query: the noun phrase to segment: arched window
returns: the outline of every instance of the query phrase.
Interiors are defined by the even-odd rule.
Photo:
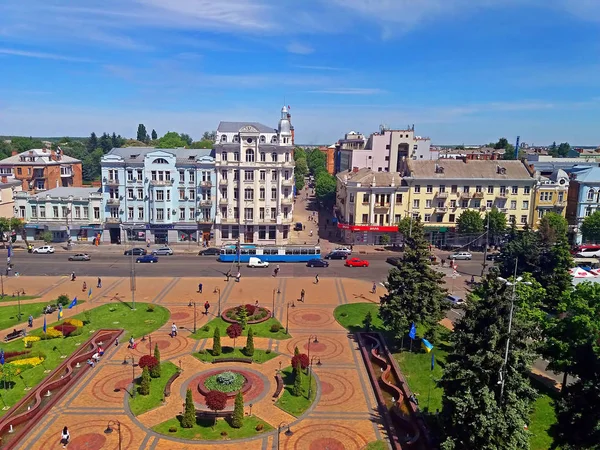
[[[168,161],[166,159],[162,158],[158,158],[153,161],[153,164],[168,164]]]
[[[290,156],[289,152],[286,152],[285,155],[285,162],[289,162],[290,158]]]
[[[273,152],[271,156],[272,158],[272,160],[273,162],[277,162],[277,153],[275,152]]]
[[[594,198],[595,193],[594,189],[589,189],[587,196],[588,201],[589,200],[593,200]]]
[[[227,137],[226,135],[222,135],[221,138],[221,142],[225,142],[223,143],[227,142]]]
[[[261,135],[260,138],[260,143],[266,143],[266,137],[263,135]]]
[[[233,142],[235,143],[239,143],[239,135],[235,135],[233,138]]]
[[[260,161],[262,162],[266,162],[266,154],[265,152],[261,152],[260,155]]]
[[[254,150],[250,149],[247,149],[246,152],[246,162],[254,162],[255,160],[255,155]]]
[[[273,136],[271,139],[271,143],[274,144],[278,143],[277,142],[277,136]]]
[[[227,161],[227,152],[222,152],[221,156],[221,160],[223,161]]]
[[[239,162],[240,160],[239,156],[239,152],[234,152],[234,161]]]

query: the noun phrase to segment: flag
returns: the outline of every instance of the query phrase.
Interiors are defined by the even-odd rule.
[[[69,303],[68,309],[71,309],[76,306],[77,302],[77,297],[75,297],[70,304]]]
[[[0,365],[4,365],[5,361],[4,349],[0,349]]]
[[[59,153],[62,153],[62,150],[60,146],[57,146],[57,149]]]
[[[46,333],[47,330],[46,317],[44,314],[43,332]]]
[[[59,308],[58,313],[58,320],[61,320],[63,316],[63,312],[62,308],[63,307]]]
[[[91,286],[88,292],[88,300],[90,300],[92,295],[92,289]]]
[[[433,371],[435,366],[435,363],[434,354],[432,351],[431,358],[431,371]]]
[[[236,256],[239,262],[240,257],[241,249],[241,247],[239,241],[236,245]]]
[[[425,350],[428,353],[432,351],[434,347],[430,342],[425,339],[422,339],[422,343],[421,341],[422,346]]]
[[[9,259],[12,255],[12,246],[9,245],[8,249],[8,253],[7,255]]]
[[[416,337],[416,327],[414,323],[412,323],[411,326],[409,333],[409,337],[414,340]]]

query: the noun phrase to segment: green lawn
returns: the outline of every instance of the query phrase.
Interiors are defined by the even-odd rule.
[[[146,310],[147,304],[138,302],[136,311],[132,311],[128,306],[120,303],[103,305],[89,311],[92,323],[84,325],[82,334],[78,336],[35,342],[31,350],[35,352],[40,351],[46,355],[46,359],[43,364],[23,372],[23,379],[16,378],[11,389],[0,389],[0,394],[8,406],[12,406],[26,394],[24,382],[29,388],[37,385],[48,375],[44,373],[45,368],[52,370],[62,363],[61,355],[69,355],[79,348],[78,344],[85,342],[90,336],[92,332],[101,328],[125,328],[127,338],[132,334],[137,337],[147,334],[161,327],[167,322],[169,315],[169,310],[154,304],[154,313]],[[2,343],[0,347],[6,351],[21,351],[25,348],[21,339],[6,344]],[[38,328],[28,334],[43,335],[42,329]],[[85,313],[73,316],[81,321],[85,320]],[[0,410],[0,417],[7,411]],[[58,324],[58,322],[49,323],[48,326]],[[51,316],[56,319],[56,314]]]
[[[217,357],[212,356],[212,349],[207,349],[202,352],[194,353],[193,356],[202,361],[207,362],[211,362],[216,359],[235,357],[248,357],[242,352],[242,348],[238,347],[234,349],[230,347],[222,347],[222,354]],[[268,352],[265,350],[259,349],[255,349],[254,354],[252,358],[255,363],[261,364],[270,360],[278,356],[278,353],[274,352]]]
[[[531,434],[530,442],[531,450],[546,450],[550,448],[553,442],[553,440],[550,434],[550,427],[556,423],[556,416],[553,404],[553,399],[549,396],[545,394],[540,394],[540,397],[533,403],[533,411],[530,418],[529,430]]]
[[[363,321],[368,312],[371,312],[373,320],[371,329],[374,331],[384,331],[385,328],[381,319],[378,314],[379,310],[379,305],[374,303],[354,303],[352,304],[347,304],[336,307],[334,311],[334,317],[343,327],[353,332],[364,331]]]
[[[178,367],[174,364],[170,362],[161,363],[161,378],[152,378],[151,381],[150,394],[146,396],[139,394],[139,387],[141,383],[141,377],[137,376],[135,389],[136,389],[135,397],[129,397],[129,405],[133,414],[137,416],[158,406],[161,405],[164,395],[164,391],[166,384],[170,377],[178,371]]]
[[[13,327],[20,323],[26,322],[30,314],[35,318],[41,316],[43,308],[50,302],[37,303],[21,304],[20,310],[21,312],[21,319],[18,318],[19,307],[18,305],[0,306],[0,329],[5,329]]]
[[[293,370],[290,365],[281,371],[284,383],[284,390],[280,397],[275,404],[283,410],[296,417],[300,416],[302,414],[310,407],[316,396],[316,381],[314,377],[312,377],[312,391],[310,399],[308,397],[309,376],[305,374],[306,375],[302,378],[303,392],[304,395],[296,397],[292,393],[294,383]]]
[[[257,416],[245,416],[242,428],[235,428],[231,427],[226,419],[218,419],[213,428],[213,420],[203,421],[199,421],[191,428],[181,428],[180,415],[151,428],[158,433],[183,439],[196,440],[200,440],[239,439],[251,437],[274,430],[271,426]],[[172,427],[176,427],[177,431],[172,433],[168,430]],[[257,431],[256,428],[261,423],[263,427],[261,431]],[[222,432],[227,432],[226,436],[221,435]]]
[[[366,446],[364,450],[388,450],[389,446],[387,441],[379,440],[380,441],[375,441],[371,442]]]
[[[243,336],[247,335],[248,328],[252,328],[255,336],[280,340],[289,339],[291,336],[285,333],[285,328],[281,328],[280,331],[274,332],[271,331],[271,326],[275,324],[281,326],[281,324],[276,318],[271,318],[264,322],[258,324],[248,325],[243,332]],[[213,337],[215,327],[219,327],[221,333],[221,337],[227,336],[225,331],[230,324],[219,317],[212,320],[194,333],[190,335],[191,338],[200,339],[209,338]]]
[[[4,297],[0,297],[0,302],[6,302],[17,301],[20,299],[21,301],[30,300],[36,299],[40,297],[36,296],[27,296],[23,295],[18,298],[18,297],[10,295],[6,292]]]

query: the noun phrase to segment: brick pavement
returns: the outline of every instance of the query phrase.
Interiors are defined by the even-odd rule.
[[[190,329],[193,325],[193,308],[187,306],[191,298],[201,305],[207,298],[216,312],[219,293],[214,291],[217,286],[221,291],[222,309],[244,303],[259,303],[271,308],[275,289],[275,315],[285,325],[289,313],[289,331],[293,338],[286,340],[255,338],[255,348],[269,348],[282,354],[264,364],[243,365],[248,369],[261,372],[266,382],[263,395],[254,402],[252,412],[275,427],[282,422],[290,423],[295,435],[289,437],[281,433],[281,449],[295,450],[336,449],[359,450],[368,442],[385,436],[367,374],[355,342],[333,318],[333,310],[340,304],[362,301],[377,301],[377,296],[369,293],[372,283],[351,279],[324,279],[316,286],[310,278],[247,278],[238,283],[219,277],[203,279],[204,289],[202,294],[196,293],[198,280],[189,278],[157,278],[138,284],[137,299],[155,303],[169,308],[176,323]],[[181,330],[178,337],[171,339],[166,329],[154,332],[133,351],[123,345],[111,348],[100,363],[85,375],[43,420],[33,428],[26,438],[22,448],[41,449],[59,448],[60,429],[65,425],[69,426],[73,440],[70,449],[116,449],[117,433],[103,434],[109,420],[118,419],[122,424],[124,449],[183,449],[193,447],[208,449],[239,449],[241,444],[247,449],[272,450],[276,445],[276,432],[262,435],[243,443],[208,443],[181,441],[152,432],[151,427],[178,414],[182,408],[182,387],[199,373],[216,367],[190,356],[194,350],[212,347],[212,339],[192,340],[187,329]],[[150,336],[153,345],[158,342],[163,360],[170,360],[183,368],[183,374],[173,383],[171,396],[160,407],[133,418],[128,408],[125,388],[130,389],[132,367],[120,364],[126,356],[134,356],[136,360],[150,348]],[[296,419],[275,406],[272,395],[275,390],[275,374],[280,362],[282,367],[287,366],[295,346],[307,353],[310,345],[310,355],[319,357],[323,365],[313,367],[319,386],[314,406],[303,416]],[[129,279],[103,279],[104,288],[86,307],[92,307],[111,300],[116,295],[129,302]],[[73,283],[56,278],[40,277],[44,280],[30,280],[31,291],[42,291],[50,281],[52,288],[42,296],[47,299],[64,290],[69,295],[76,294],[82,280]],[[197,327],[211,319],[197,311]],[[306,291],[306,302],[297,301],[303,287]],[[230,338],[224,337],[221,344],[230,345]],[[317,333],[318,343],[308,337]],[[287,306],[292,301],[296,307]],[[139,369],[134,369],[139,377]]]

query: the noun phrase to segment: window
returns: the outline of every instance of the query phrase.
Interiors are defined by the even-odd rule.
[[[254,171],[252,170],[245,170],[244,173],[244,181],[254,181]]]
[[[133,220],[134,218],[134,208],[132,207],[128,207],[128,220]]]
[[[277,162],[277,154],[278,153],[274,152],[271,154],[271,158],[272,162]]]
[[[289,180],[290,178],[290,174],[289,170],[285,170],[284,173],[284,180]]]
[[[153,164],[168,164],[168,161],[166,159],[162,158],[158,158],[152,161]]]
[[[32,205],[31,208],[31,212],[32,218],[37,218],[37,206]]]
[[[84,219],[88,219],[89,217],[89,207],[85,206],[83,208],[83,217]]]
[[[131,182],[132,180],[133,182],[133,170],[127,170],[127,180]]]
[[[40,218],[45,218],[46,216],[45,212],[45,208],[44,206],[40,206]],[[98,210],[100,209],[98,208],[97,208]]]
[[[162,208],[157,208],[156,211],[156,217],[158,221],[164,221],[164,209]]]
[[[446,186],[444,185],[440,185],[439,188],[439,192],[441,193],[445,193],[446,189]]]
[[[457,206],[456,200],[451,200],[450,203],[450,207],[452,208],[456,208]]]
[[[285,162],[289,162],[290,160],[290,154],[291,153],[287,152],[285,154]],[[286,141],[287,143],[287,140]]]
[[[594,189],[589,189],[587,195],[587,199],[591,201],[593,201],[595,192]],[[544,201],[543,200],[543,198],[545,193],[543,191],[540,195],[540,200]]]
[[[195,208],[189,208],[189,220],[195,220],[196,213],[195,212]],[[206,209],[203,211],[205,211],[204,219],[205,221],[209,221],[211,219],[210,216],[210,209]],[[208,215],[206,212],[206,211],[208,211]]]
[[[558,193],[558,200],[559,202],[563,202],[564,200],[564,194],[565,193],[562,192]]]
[[[141,200],[144,198],[143,188],[138,188],[137,191],[137,198]]]
[[[487,189],[487,193],[489,194],[493,194],[494,192],[494,186],[488,186]]]
[[[396,203],[398,204],[402,204],[403,196],[403,194],[398,194],[397,192],[396,197]]]
[[[259,226],[258,237],[259,240],[262,240],[266,239],[266,227],[264,226]]]
[[[189,173],[189,183],[191,184],[195,183],[195,172],[194,170],[190,170]]]
[[[277,190],[276,188],[272,188],[271,191],[271,200],[277,200]]]
[[[261,152],[260,155],[260,161],[262,162],[266,162],[266,154],[265,152]]]
[[[276,220],[277,212],[275,208],[271,208],[270,213],[270,217],[272,220]]]
[[[179,220],[181,221],[185,220],[185,215],[186,209],[184,208],[179,208]]]
[[[463,193],[469,193],[470,187],[468,186],[464,186],[463,189]]]
[[[157,172],[155,171],[151,171],[151,178],[154,182],[155,181],[157,180]]]
[[[530,188],[529,186],[525,186],[524,189],[524,194],[530,194]]]
[[[263,187],[262,186],[259,190],[259,200],[265,201],[265,188]]]
[[[227,136],[223,134],[221,137],[221,142],[226,143],[227,141]]]
[[[370,198],[369,194],[363,194],[363,198],[362,202],[363,204],[368,203],[370,202]]]
[[[364,224],[368,224],[369,220],[368,222],[368,214],[362,214],[362,222],[360,223]]]
[[[144,218],[144,211],[143,207],[139,207],[138,210],[138,220],[143,220]]]
[[[266,179],[266,171],[264,170],[260,170],[259,175],[260,181],[265,181]]]
[[[253,220],[253,208],[245,208],[244,211],[244,219],[247,220]]]
[[[20,206],[19,209],[19,217],[21,218],[25,218],[25,206]]]
[[[527,215],[521,215],[520,219],[520,223],[522,224],[526,224],[527,222]]]
[[[413,203],[413,208],[419,208],[420,202],[418,199],[416,200],[414,200]]]
[[[250,149],[248,149],[247,148],[245,158],[246,156],[246,162],[254,162],[255,160],[255,155],[254,150]]]
[[[283,215],[284,219],[288,219],[289,217],[289,209],[288,207],[284,207],[283,210]]]
[[[22,168],[18,167],[17,169],[17,173],[18,175],[22,175]]]
[[[277,179],[277,171],[275,170],[274,169],[271,173],[271,179],[272,181],[276,181]]]
[[[509,222],[512,223],[516,223],[516,216],[514,215],[510,215],[509,218]]]
[[[354,194],[352,193],[350,193],[349,198],[349,203],[354,203]]]
[[[185,171],[183,170],[179,170],[179,181],[180,183],[184,183],[185,181]]]
[[[228,176],[226,175],[228,175],[228,171],[226,170],[221,170],[221,177],[223,180],[227,180]]]
[[[227,207],[222,207],[221,210],[221,215],[225,220],[227,217]]]
[[[239,198],[239,192],[238,188],[234,188],[233,193],[233,198],[236,202]]]
[[[164,191],[162,190],[157,190],[156,193],[156,198],[155,196],[156,201],[164,201]]]
[[[234,152],[234,160],[235,162],[239,162],[240,161],[239,152]]]
[[[517,193],[518,195],[518,186],[512,186],[511,190],[512,194],[516,195]]]
[[[239,172],[236,170],[234,170],[233,173],[233,181],[238,181],[239,179]]]
[[[259,218],[260,220],[264,220],[265,218],[265,209],[264,207],[260,207],[259,210]]]
[[[195,200],[195,189],[189,189],[189,199],[191,200]]]
[[[527,210],[529,209],[529,201],[523,201],[522,208],[522,209]]]
[[[179,189],[179,200],[181,201],[185,200],[185,190],[183,189]]]
[[[58,206],[53,206],[53,216],[54,218],[58,218],[59,217],[59,213]]]
[[[426,188],[426,192],[428,193],[432,193],[433,191],[433,186],[431,185],[427,185]]]
[[[222,152],[221,155],[221,160],[223,161],[227,161],[227,152]]]
[[[486,207],[488,208],[492,208],[493,206],[493,201],[491,200],[487,200],[486,203]]]
[[[455,214],[449,214],[449,222],[454,223],[455,221]]]
[[[469,201],[467,200],[463,200],[461,203],[461,207],[464,208],[468,208],[468,205]]]
[[[479,193],[482,192],[482,186],[476,186],[475,191]]]
[[[99,220],[100,218],[100,208],[98,207],[94,207],[94,219]],[[43,210],[43,207],[42,207],[40,212],[44,214],[43,215],[42,217],[45,217],[45,213],[41,210]]]
[[[432,200],[426,200],[425,207],[426,208],[428,208],[426,209],[432,208]]]
[[[420,185],[415,185],[414,188],[414,192],[416,193],[420,193]]]
[[[458,192],[458,188],[457,185],[452,185],[451,188],[451,193],[456,193]]]
[[[254,190],[250,188],[246,188],[244,191],[244,199],[247,201],[253,201],[254,199]]]
[[[430,222],[431,220],[431,214],[425,214],[424,217],[424,222]]]
[[[69,212],[68,208],[66,206],[62,206],[61,208],[62,216],[66,218],[68,216]]]
[[[131,200],[134,198],[134,189],[132,188],[128,188],[127,191],[127,197],[130,201]]]
[[[500,193],[501,195],[505,195],[506,193],[506,186],[500,186]]]
[[[511,200],[510,205],[510,209],[512,210],[516,210],[517,208],[517,202],[515,200]]]
[[[78,206],[77,206],[74,208],[75,212],[75,218],[77,219],[81,219],[81,208]]]

